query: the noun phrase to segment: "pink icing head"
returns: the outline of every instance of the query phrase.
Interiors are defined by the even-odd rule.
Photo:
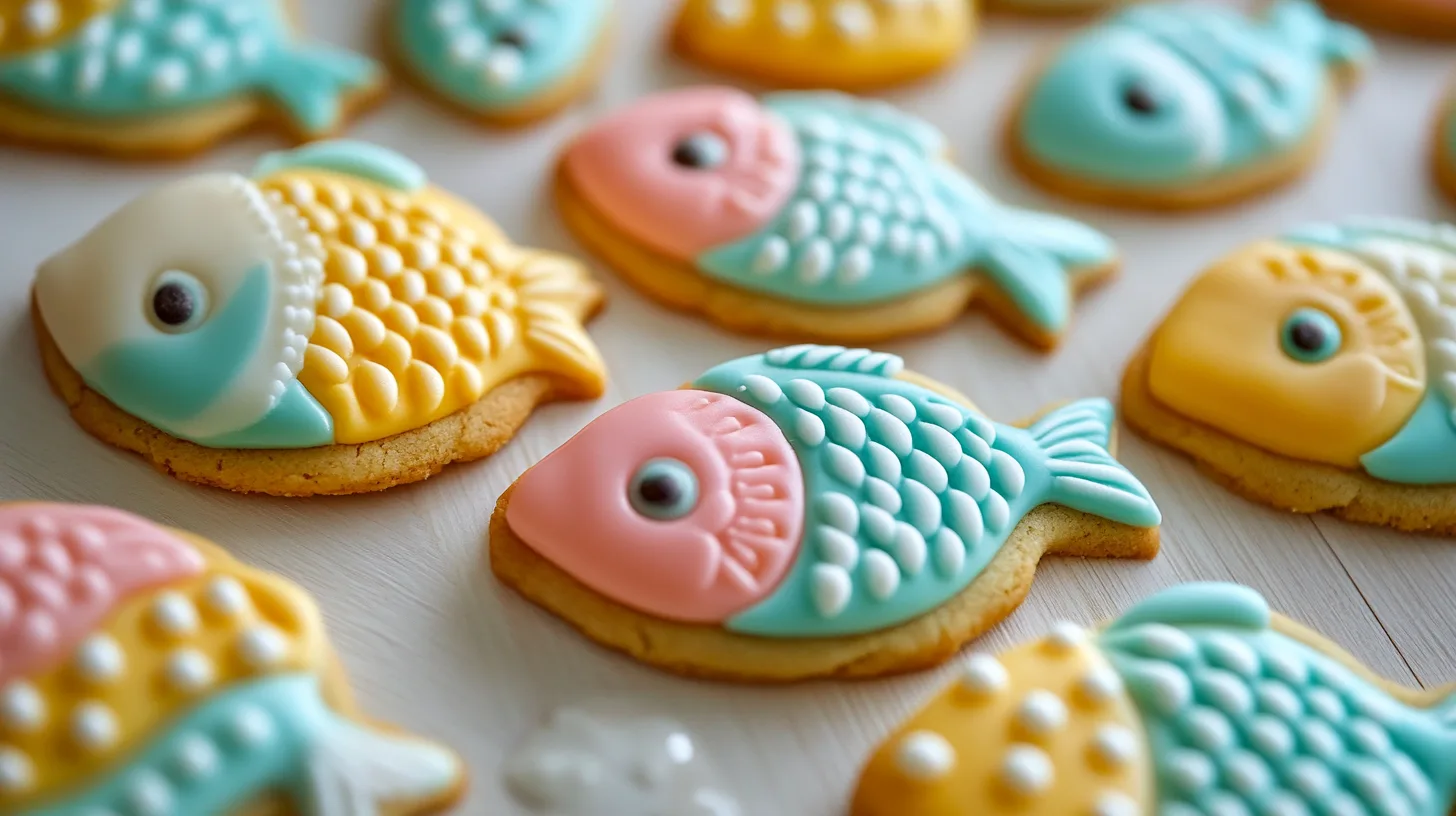
[[[643,395],[608,412],[530,470],[518,481],[507,509],[507,523],[527,545],[594,590],[621,603],[662,618],[697,623],[717,623],[770,594],[791,565],[799,545],[804,512],[803,478],[794,452],[778,427],[766,415],[731,397],[692,389]]]
[[[681,261],[691,261],[710,249],[747,237],[767,225],[787,202],[797,183],[800,164],[799,148],[791,129],[745,93],[726,88],[697,88],[653,95],[603,120],[577,140],[566,153],[564,168],[574,188],[597,212],[628,238]]]
[[[199,573],[205,567],[202,557],[190,545],[156,525],[127,513],[103,507],[37,503],[0,506],[0,687],[17,678],[46,669],[66,659],[73,648],[132,593]]]

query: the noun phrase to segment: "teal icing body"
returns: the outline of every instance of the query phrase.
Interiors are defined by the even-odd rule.
[[[394,13],[394,34],[399,52],[422,81],[448,99],[468,109],[486,112],[516,107],[583,70],[609,25],[611,0],[409,0],[397,0]]]
[[[1272,628],[1267,603],[1249,588],[1224,584],[1189,584],[1159,593],[1131,610],[1099,636],[1099,645],[1122,678],[1141,715],[1155,767],[1160,816],[1224,813],[1333,814],[1443,816],[1450,812],[1456,787],[1456,735],[1450,701],[1432,710],[1406,705],[1342,663]]]
[[[1002,206],[945,160],[943,138],[932,126],[882,104],[867,103],[830,93],[782,93],[765,97],[762,104],[795,132],[801,153],[801,179],[788,205],[754,236],[711,250],[696,260],[702,273],[739,287],[797,302],[834,307],[851,307],[894,300],[974,269],[990,278],[1036,326],[1056,332],[1071,319],[1071,269],[1106,265],[1116,258],[1116,249],[1107,237],[1076,221]]]
[[[1360,460],[1365,471],[1377,478],[1397,483],[1423,485],[1456,484],[1456,427],[1453,423],[1453,408],[1440,393],[1428,389],[1413,415],[1396,435],[1374,450],[1363,455]]]
[[[990,562],[1024,515],[1050,501],[1137,527],[1158,525],[1161,516],[1143,486],[1105,451],[1113,409],[1105,400],[1088,400],[1061,407],[1027,430],[998,424],[928,389],[894,377],[902,363],[891,355],[834,347],[796,346],[718,365],[691,386],[736,397],[766,414],[780,427],[796,452],[805,479],[806,517],[797,560],[771,596],[726,621],[727,629],[760,636],[801,637],[855,634],[889,627],[936,609],[965,588]]]
[[[261,178],[290,169],[308,168],[334,171],[377,183],[406,193],[417,191],[428,183],[427,175],[421,167],[398,152],[366,142],[351,140],[329,140],[306,145],[290,150],[272,152],[264,155],[254,167],[253,177]]]
[[[195,107],[244,93],[259,92],[275,100],[302,131],[328,131],[340,117],[340,97],[375,82],[381,73],[376,64],[360,55],[320,46],[294,43],[281,0],[230,0],[211,4],[184,0],[124,0],[112,12],[99,14],[72,36],[50,48],[0,60],[0,92],[26,104],[58,114],[99,119],[134,117]]]
[[[1329,68],[1368,61],[1372,45],[1359,31],[1327,20],[1310,0],[1279,0],[1261,20],[1252,20],[1233,10],[1210,5],[1163,3],[1130,7],[1075,37],[1060,52],[1026,97],[1016,128],[1021,145],[1034,160],[1060,174],[1127,187],[1173,186],[1234,170],[1289,151],[1306,140],[1317,125],[1333,85]]]
[[[332,444],[334,440],[333,420],[331,415],[297,380],[289,382],[277,404],[255,424],[239,431],[198,441],[205,447],[229,449],[273,449],[314,447]]]

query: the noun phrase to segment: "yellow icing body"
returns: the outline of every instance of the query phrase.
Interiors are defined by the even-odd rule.
[[[0,0],[0,58],[11,57],[21,53],[50,46],[63,40],[92,19],[114,8],[120,0]]]
[[[565,257],[513,245],[493,223],[463,202],[432,186],[408,194],[364,179],[333,172],[309,169],[280,171],[257,182],[264,191],[297,209],[325,247],[325,281],[299,381],[333,417],[335,443],[357,445],[418,428],[473,404],[503,382],[534,372],[552,376],[567,395],[588,397],[600,394],[605,385],[605,368],[581,323],[597,307],[601,295],[580,264]]]

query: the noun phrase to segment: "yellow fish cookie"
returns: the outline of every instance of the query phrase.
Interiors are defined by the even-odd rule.
[[[894,84],[937,71],[952,62],[969,44],[976,30],[974,4],[968,0],[685,0],[674,27],[674,42],[681,53],[706,65],[773,84],[796,87],[857,89]]]
[[[46,370],[82,426],[106,441],[137,451],[180,479],[238,490],[293,495],[363,492],[426,478],[453,461],[479,458],[501,447],[542,400],[598,396],[606,383],[603,362],[580,324],[601,306],[602,292],[575,260],[514,245],[493,223],[462,201],[430,185],[417,165],[387,150],[355,142],[327,142],[265,157],[251,178],[221,173],[183,178],[140,197],[40,267],[34,291]]]
[[[274,576],[243,566],[206,541],[109,508],[53,504],[0,504],[0,670],[0,813],[33,816],[248,814],[285,791],[300,816],[400,815],[432,812],[455,799],[465,783],[461,762],[449,750],[413,737],[386,732],[360,722],[326,641],[319,610],[300,589]]]

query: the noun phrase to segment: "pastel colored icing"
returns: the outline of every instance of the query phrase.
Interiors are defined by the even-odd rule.
[[[515,108],[564,83],[585,68],[609,26],[612,6],[610,0],[495,0],[486,3],[467,0],[397,0],[394,13],[396,46],[404,60],[432,89],[468,109],[484,112]]]
[[[1418,485],[1456,483],[1456,389],[1446,348],[1453,340],[1447,291],[1456,279],[1456,228],[1394,219],[1356,219],[1340,224],[1314,225],[1296,230],[1278,242],[1262,242],[1238,251],[1203,273],[1174,307],[1158,331],[1151,346],[1148,385],[1157,400],[1183,414],[1264,449],[1293,458],[1358,470],[1385,481]]]
[[[1073,271],[1115,262],[1117,250],[1105,236],[1077,222],[1000,205],[944,159],[944,138],[932,126],[885,105],[827,93],[776,94],[759,101],[732,89],[700,88],[651,96],[604,120],[573,144],[564,158],[565,173],[586,202],[624,236],[714,280],[790,302],[840,309],[889,302],[971,271],[988,277],[1034,325],[1052,332],[1069,322]]]
[[[49,541],[84,542],[71,568],[91,590],[57,596],[56,631],[66,642],[4,651],[6,675],[0,679],[0,812],[88,816],[98,812],[158,816],[237,812],[260,797],[284,793],[304,816],[348,816],[375,812],[380,803],[440,802],[447,798],[462,778],[458,760],[445,749],[410,737],[388,735],[353,723],[325,704],[320,684],[332,675],[334,663],[318,610],[302,591],[278,578],[247,568],[196,540],[111,509],[42,504],[0,505],[0,541],[31,541],[32,574],[0,575],[0,588],[31,585],[63,569]]]
[[[172,182],[135,200],[39,269],[36,298],[48,332],[87,384],[124,410],[174,436],[217,448],[295,448],[368,442],[420,427],[471,405],[506,380],[533,372],[554,374],[569,391],[599,393],[606,372],[581,323],[596,294],[580,266],[565,258],[513,246],[495,225],[464,203],[429,185],[420,167],[387,149],[355,142],[326,142],[264,157],[254,178],[212,173]]]
[[[27,0],[16,20],[41,47],[0,49],[0,93],[28,106],[58,115],[105,120],[131,118],[195,108],[253,93],[265,95],[300,131],[317,135],[331,130],[340,120],[340,98],[378,82],[381,70],[370,60],[348,52],[295,41],[280,0],[230,0],[226,3],[195,3],[182,0],[122,0],[97,4],[86,0]]]
[[[1328,21],[1310,0],[1279,0],[1257,21],[1215,4],[1161,3],[1131,6],[1076,36],[1060,50],[1024,98],[1015,127],[1016,137],[1032,161],[1062,175],[1116,186],[1153,188],[1183,185],[1284,156],[1309,141],[1332,94],[1334,69],[1357,66],[1371,59],[1370,41],[1352,28]]]
[[[526,544],[593,589],[613,600],[667,619],[720,624],[733,632],[770,637],[810,637],[855,634],[883,629],[929,612],[959,593],[981,573],[1029,510],[1049,501],[1141,528],[1159,524],[1159,512],[1141,484],[1106,452],[1112,411],[1103,400],[1083,400],[1051,412],[1026,430],[998,424],[926,387],[896,377],[903,363],[892,355],[836,347],[795,346],[722,364],[683,390],[641,397],[610,412],[520,478],[507,509],[507,521]]]
[[[1456,745],[1449,718],[1450,701],[1414,704],[1415,693],[1397,696],[1345,656],[1274,619],[1260,595],[1244,587],[1226,584],[1188,584],[1156,594],[1101,633],[1089,634],[1069,624],[1059,624],[1048,638],[997,658],[981,654],[968,661],[961,679],[908,721],[877,751],[864,772],[851,811],[854,816],[937,816],[956,813],[1017,814],[1157,814],[1171,816],[1218,813],[1394,813],[1441,816],[1451,809],[1456,776],[1448,757]]]

